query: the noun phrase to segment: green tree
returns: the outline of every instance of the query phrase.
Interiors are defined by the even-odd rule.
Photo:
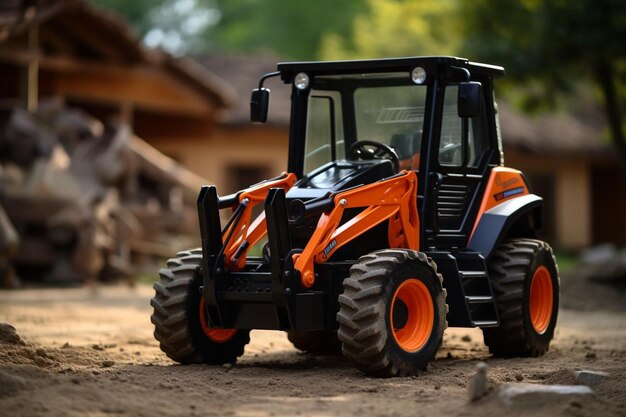
[[[365,0],[338,1],[334,0],[323,0],[294,2],[290,0],[223,0],[219,4],[222,17],[214,32],[210,32],[206,35],[213,39],[223,49],[248,52],[264,50],[271,50],[289,59],[308,60],[319,59],[318,53],[323,39],[328,33],[336,33],[340,36],[346,36],[350,33],[354,16],[366,10]]]
[[[325,59],[370,58],[425,55],[452,55],[457,51],[458,45],[460,26],[456,9],[456,0],[442,0],[434,2],[427,0],[368,0],[369,9],[355,18],[348,37],[340,33],[331,33],[325,36],[320,55]]]
[[[477,0],[461,4],[461,15],[465,16],[465,38],[463,50],[468,52],[473,58],[504,65],[512,80],[536,87],[527,89],[526,103],[533,106],[545,103],[554,103],[558,96],[569,93],[581,82],[595,84],[601,92],[613,142],[622,160],[626,165],[626,140],[624,136],[623,110],[625,105],[626,77],[626,2],[618,0],[504,0],[496,2],[485,0]]]
[[[203,38],[203,34],[210,31],[220,21],[221,14],[217,6],[217,0],[92,0],[99,6],[115,11],[125,18],[133,27],[137,34],[148,47],[160,47],[174,54],[181,54],[191,52],[198,52],[208,49],[211,45],[208,38]]]
[[[143,37],[152,26],[149,14],[150,10],[155,7],[161,6],[166,0],[135,0],[131,1],[125,0],[92,0],[93,3],[101,7],[114,11],[124,17],[126,21],[132,25],[138,36]]]
[[[343,37],[351,33],[354,16],[367,10],[366,0],[355,0],[340,2],[333,0],[323,0],[296,2],[287,0],[93,0],[97,4],[121,14],[133,27],[148,46],[162,47],[172,53],[199,52],[210,50],[253,52],[269,50],[288,59],[311,60],[319,58],[318,52],[325,36],[331,32]]]

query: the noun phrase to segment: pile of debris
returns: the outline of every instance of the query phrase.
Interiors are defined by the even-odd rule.
[[[141,264],[154,264],[155,260],[172,254],[179,248],[193,246],[197,239],[195,200],[199,187],[204,181],[132,134],[127,125],[113,121],[105,125],[80,110],[66,108],[57,101],[49,101],[41,104],[35,115],[15,107],[0,109],[0,284],[5,287],[18,285],[20,279],[44,282],[69,283],[132,277],[141,270]]]
[[[612,244],[608,243],[586,249],[581,255],[580,264],[580,268],[588,275],[589,279],[599,283],[620,287],[626,289],[626,248],[620,250]]]
[[[623,312],[626,308],[624,301],[626,294],[626,248],[619,249],[611,244],[602,244],[585,250],[581,253],[578,263],[572,268],[561,272],[562,287],[561,285],[562,306],[570,309],[591,311],[600,310],[616,311]]]
[[[540,407],[544,410],[548,407],[556,408],[571,407],[578,409],[582,408],[582,404],[589,401],[597,388],[605,392],[608,385],[612,383],[614,378],[608,372],[585,369],[562,370],[555,373],[554,377],[560,379],[559,383],[554,384],[547,381],[522,383],[523,376],[516,377],[517,382],[500,383],[488,377],[487,372],[489,367],[485,362],[479,362],[475,368],[475,373],[470,379],[468,385],[469,403],[474,405],[483,404],[494,401],[500,405],[510,409],[533,409],[537,412]],[[552,415],[556,413],[544,413]]]

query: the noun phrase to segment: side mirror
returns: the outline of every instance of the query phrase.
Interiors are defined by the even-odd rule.
[[[472,118],[477,117],[480,115],[482,100],[482,85],[478,82],[460,82],[458,90],[458,116],[462,118]]]
[[[269,105],[270,94],[270,90],[265,88],[257,88],[252,91],[251,98],[250,106],[251,114],[251,122],[265,123],[267,120]]]

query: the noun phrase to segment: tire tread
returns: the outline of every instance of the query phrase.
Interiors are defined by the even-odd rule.
[[[340,310],[337,315],[337,319],[340,325],[338,333],[338,337],[342,344],[343,354],[357,367],[368,374],[385,377],[394,376],[402,376],[414,373],[411,369],[400,367],[390,359],[389,353],[386,348],[387,340],[387,331],[380,327],[380,323],[385,321],[385,311],[380,306],[381,294],[389,281],[389,277],[402,263],[410,261],[418,261],[428,266],[437,277],[441,290],[440,296],[444,305],[446,293],[442,286],[443,280],[442,276],[436,273],[437,269],[436,264],[423,253],[404,249],[389,249],[374,252],[361,257],[357,263],[351,267],[350,276],[344,280],[344,293],[339,296]],[[444,326],[441,332],[448,326],[444,318]]]
[[[506,357],[521,356],[541,356],[547,352],[549,345],[540,346],[533,343],[526,333],[524,322],[524,288],[526,276],[537,253],[544,250],[549,252],[556,267],[556,260],[550,246],[543,241],[532,239],[512,239],[504,242],[496,249],[491,258],[488,265],[490,280],[501,323],[499,327],[483,329],[484,340],[490,352],[496,356]]]

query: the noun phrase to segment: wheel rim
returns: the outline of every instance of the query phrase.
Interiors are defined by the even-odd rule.
[[[218,343],[224,343],[230,340],[236,334],[237,330],[235,329],[218,329],[212,328],[208,326],[206,318],[206,314],[205,303],[203,298],[201,298],[200,305],[200,309],[199,313],[201,326],[204,333],[211,341]]]
[[[392,300],[390,318],[390,327],[394,338],[399,347],[408,352],[415,352],[420,350],[427,342],[432,332],[434,320],[434,309],[432,299],[426,286],[418,279],[411,278],[403,282],[396,290]],[[401,327],[397,327],[398,321],[394,326],[394,311],[397,315],[400,309],[406,316],[406,320],[403,320]],[[406,308],[399,309],[395,302],[404,304]]]
[[[536,332],[540,334],[544,333],[548,328],[552,314],[553,306],[553,287],[551,277],[548,269],[544,266],[540,266],[535,272],[531,282],[529,307],[531,322]]]

